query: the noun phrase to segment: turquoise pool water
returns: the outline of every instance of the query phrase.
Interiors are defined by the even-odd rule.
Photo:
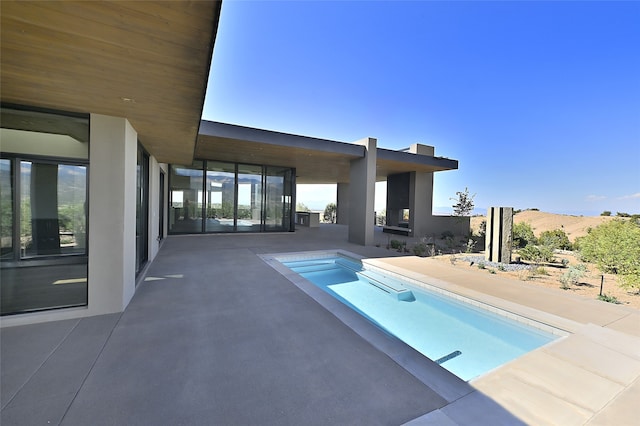
[[[559,337],[550,333],[507,318],[503,316],[426,289],[386,276],[383,272],[364,269],[360,262],[340,257],[292,261],[282,261],[282,263],[367,318],[383,330],[397,337],[424,355],[464,380],[470,380],[532,350],[544,345]]]

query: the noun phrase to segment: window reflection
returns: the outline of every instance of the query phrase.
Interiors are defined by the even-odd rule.
[[[214,162],[207,162],[207,172],[206,191],[207,195],[206,218],[206,232],[233,232],[235,225],[235,165],[226,163]]]
[[[0,233],[0,311],[2,315],[74,306],[87,305],[88,272],[87,265],[87,224],[88,206],[87,201],[89,122],[87,117],[5,108],[1,108],[0,116],[3,157],[0,161],[0,208],[1,212]]]
[[[13,186],[11,161],[8,159],[0,159],[0,258],[13,258]]]
[[[170,209],[169,228],[171,233],[232,232],[292,231],[291,208],[294,170],[289,168],[206,161],[197,161],[191,167],[172,165],[170,173]]]
[[[21,161],[20,166],[20,184],[21,188],[20,209],[20,241],[22,258],[37,256],[84,253],[86,249],[86,166]]]
[[[255,232],[260,230],[262,215],[262,166],[238,165],[238,191],[237,214],[237,232]]]

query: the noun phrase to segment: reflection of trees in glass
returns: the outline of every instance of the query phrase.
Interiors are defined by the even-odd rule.
[[[9,159],[2,159],[0,162],[0,244],[1,254],[10,253],[12,252],[13,218],[13,207],[11,179],[11,164]]]
[[[207,218],[233,218],[233,203],[229,202],[223,202],[221,205],[217,204],[212,207],[207,207]]]

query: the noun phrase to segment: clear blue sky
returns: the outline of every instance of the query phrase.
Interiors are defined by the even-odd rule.
[[[417,142],[436,146],[436,154],[459,160],[459,170],[435,173],[434,211],[449,212],[455,193],[467,187],[475,196],[475,207],[508,206],[571,214],[597,215],[603,211],[640,213],[640,2],[431,1],[393,2],[240,1],[224,0],[203,115],[205,119],[348,142],[369,136],[377,138],[379,148],[400,149]]]

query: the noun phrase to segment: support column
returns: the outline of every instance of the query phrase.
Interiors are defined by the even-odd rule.
[[[409,186],[410,221],[409,225],[412,230],[412,236],[417,237],[422,237],[433,232],[430,225],[432,221],[433,185],[433,173],[421,172],[411,172]],[[434,156],[434,147],[418,144],[414,144],[410,147],[409,152],[420,155],[430,156]]]
[[[137,133],[127,120],[123,118],[92,114],[91,119],[90,144],[89,217],[89,267],[88,290],[90,315],[119,312],[127,306],[135,291],[136,231],[136,183]]]
[[[375,212],[374,207],[376,172],[377,144],[377,140],[373,138],[365,138],[355,143],[365,146],[365,157],[351,161],[350,170],[349,199],[349,242],[362,245],[372,245],[374,242],[374,216]]]
[[[349,183],[337,183],[337,192],[336,203],[337,207],[336,218],[336,224],[347,225],[349,224]]]

